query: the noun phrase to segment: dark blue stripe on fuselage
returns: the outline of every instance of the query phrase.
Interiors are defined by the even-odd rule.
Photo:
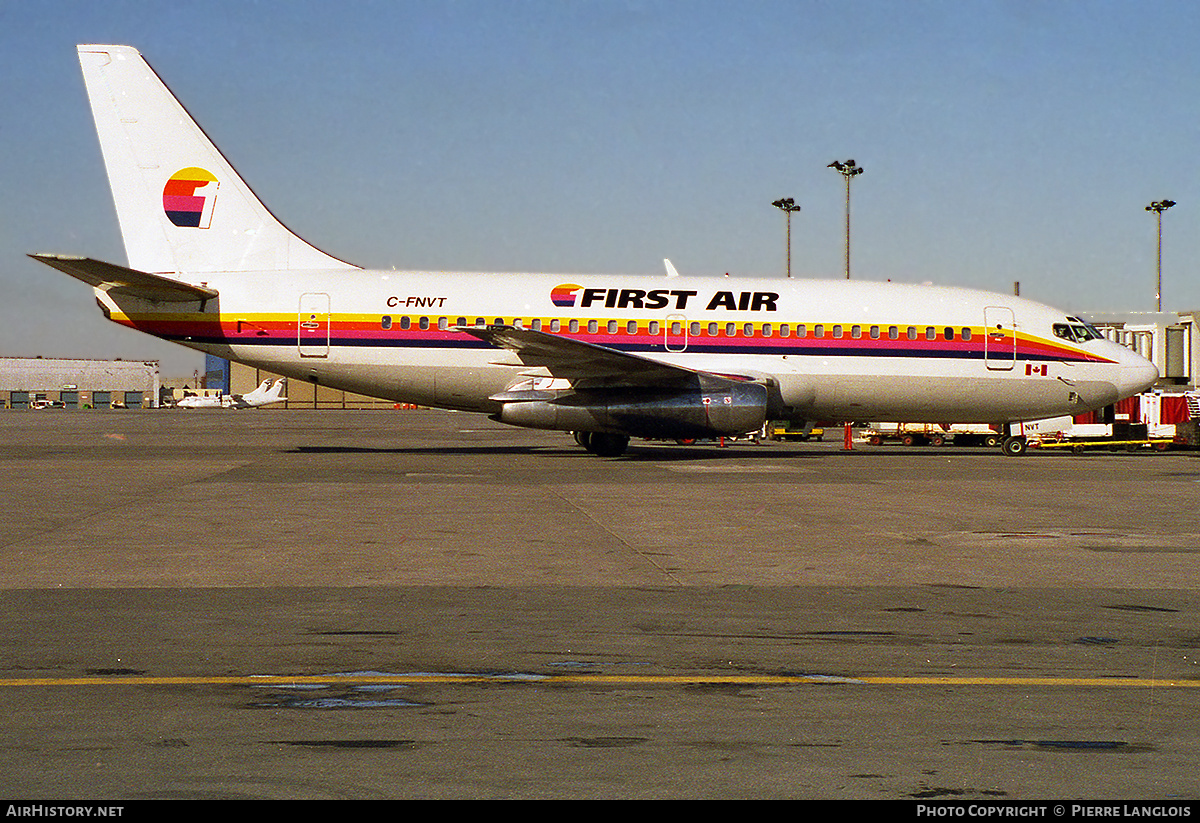
[[[669,349],[663,344],[606,342],[598,344],[624,353],[653,355],[672,354],[695,354],[864,357],[981,360],[986,356],[983,350],[850,346],[802,344],[789,346],[752,344],[734,345],[715,343],[691,343],[683,350]],[[396,336],[384,338],[330,338],[328,346],[354,348],[476,350],[494,348],[487,343],[467,335],[451,339],[408,339]],[[163,339],[184,342],[242,346],[297,346],[296,338],[285,338],[163,335]],[[1062,361],[1067,359],[1049,354],[1021,353],[1016,357],[992,355],[993,361]],[[323,345],[323,341],[306,341],[306,346]],[[1068,362],[1088,362],[1081,357]]]

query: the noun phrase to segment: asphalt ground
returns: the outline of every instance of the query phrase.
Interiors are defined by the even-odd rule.
[[[24,798],[832,798],[1007,801],[1046,798],[1193,800],[1200,794],[1199,634],[1200,458],[1195,452],[1001,455],[997,450],[824,443],[639,444],[615,459],[591,457],[562,434],[511,429],[478,416],[428,411],[133,410],[0,412],[0,699],[0,795]]]

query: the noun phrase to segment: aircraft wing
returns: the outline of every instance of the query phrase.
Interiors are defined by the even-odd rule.
[[[463,327],[456,330],[469,334],[498,348],[511,351],[526,365],[545,368],[555,377],[573,380],[594,380],[610,384],[633,385],[665,385],[694,383],[698,375],[725,380],[744,380],[748,377],[701,372],[602,346],[542,332],[506,326]]]
[[[85,257],[56,254],[31,254],[29,256],[92,286],[116,294],[128,295],[142,299],[157,302],[191,302],[208,300],[219,296],[216,290],[180,282],[160,275],[152,274]]]

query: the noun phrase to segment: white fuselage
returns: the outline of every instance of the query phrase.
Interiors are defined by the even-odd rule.
[[[1155,367],[1136,354],[1105,339],[1065,340],[1054,328],[1071,322],[1058,310],[1022,298],[967,289],[861,281],[578,275],[394,272],[349,270],[210,274],[179,279],[216,289],[221,294],[200,312],[163,314],[160,307],[97,293],[114,320],[198,349],[287,376],[394,401],[491,413],[499,407],[490,397],[525,379],[554,374],[457,330],[459,326],[506,325],[543,331],[699,371],[761,379],[773,386],[771,416],[801,416],[821,420],[903,419],[915,421],[1002,422],[1076,413],[1108,405],[1153,383]]]

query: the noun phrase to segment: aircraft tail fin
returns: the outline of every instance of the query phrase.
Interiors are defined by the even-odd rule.
[[[286,378],[280,378],[273,381],[268,378],[261,383],[256,389],[244,395],[237,397],[235,405],[239,407],[257,407],[283,401],[287,399],[282,393],[286,385]]]
[[[289,231],[265,207],[137,51],[129,46],[79,45],[78,52],[131,270],[169,275],[196,272],[358,268],[321,252]]]
[[[278,402],[287,400],[287,398],[283,393],[286,387],[286,378],[281,378],[276,380],[270,389],[267,393],[267,402],[270,403]]]

